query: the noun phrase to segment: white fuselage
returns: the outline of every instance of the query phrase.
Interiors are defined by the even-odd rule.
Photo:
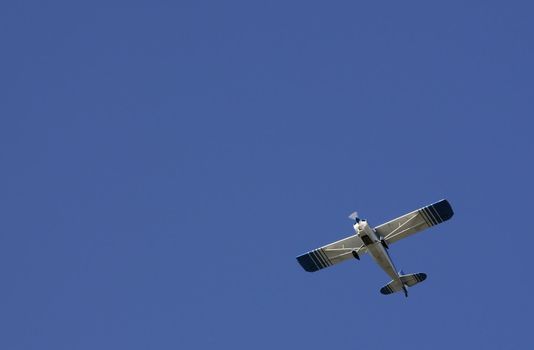
[[[398,273],[386,249],[374,231],[365,220],[361,220],[353,226],[356,232],[365,245],[368,252],[382,269],[395,281],[402,283]]]

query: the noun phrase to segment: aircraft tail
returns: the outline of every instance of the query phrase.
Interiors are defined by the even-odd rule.
[[[411,287],[425,280],[428,276],[424,273],[416,273],[412,274],[405,274],[407,275],[401,274],[400,277],[400,283],[397,279],[390,282],[385,286],[380,289],[380,292],[385,295],[391,294],[396,292],[403,291],[405,292],[405,295],[407,295],[406,286]]]

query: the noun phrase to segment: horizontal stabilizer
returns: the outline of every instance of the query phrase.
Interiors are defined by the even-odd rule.
[[[414,273],[416,274],[400,275],[402,283],[397,280],[394,280],[390,282],[385,286],[381,288],[380,292],[385,295],[391,294],[397,292],[402,291],[404,285],[410,287],[411,287],[425,280],[428,276],[424,273]]]
[[[380,292],[385,295],[391,294],[399,291],[403,290],[403,284],[396,280],[392,280],[392,281],[388,283],[388,284],[380,289]]]
[[[425,273],[413,273],[415,274],[401,275],[400,277],[402,282],[409,287],[411,287],[418,283],[422,282],[422,281],[426,280],[427,276]]]

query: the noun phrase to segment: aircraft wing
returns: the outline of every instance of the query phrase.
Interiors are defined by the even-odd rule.
[[[316,249],[297,257],[297,260],[304,269],[309,272],[313,272],[336,264],[348,259],[355,259],[351,252],[355,251],[359,255],[364,254],[367,250],[360,238],[356,235],[353,235]]]
[[[390,244],[430,227],[441,223],[451,218],[454,213],[451,206],[447,200],[442,200],[409,213],[385,223],[374,228],[375,232],[385,240],[387,244]]]

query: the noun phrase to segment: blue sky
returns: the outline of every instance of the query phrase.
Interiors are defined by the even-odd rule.
[[[59,2],[21,1],[1,4],[0,155],[0,324],[2,349],[323,349],[350,348],[373,349],[451,348],[524,349],[531,347],[532,299],[531,247],[534,241],[529,221],[532,209],[534,80],[534,27],[531,2],[458,1],[436,4],[423,1],[398,2],[244,1]],[[381,295],[378,290],[390,279],[367,257],[312,274],[302,271],[295,256],[353,233],[348,214],[356,209],[374,225],[446,197],[456,211],[453,220],[392,246],[390,252],[398,268],[428,274],[428,280],[410,290],[410,297]]]

